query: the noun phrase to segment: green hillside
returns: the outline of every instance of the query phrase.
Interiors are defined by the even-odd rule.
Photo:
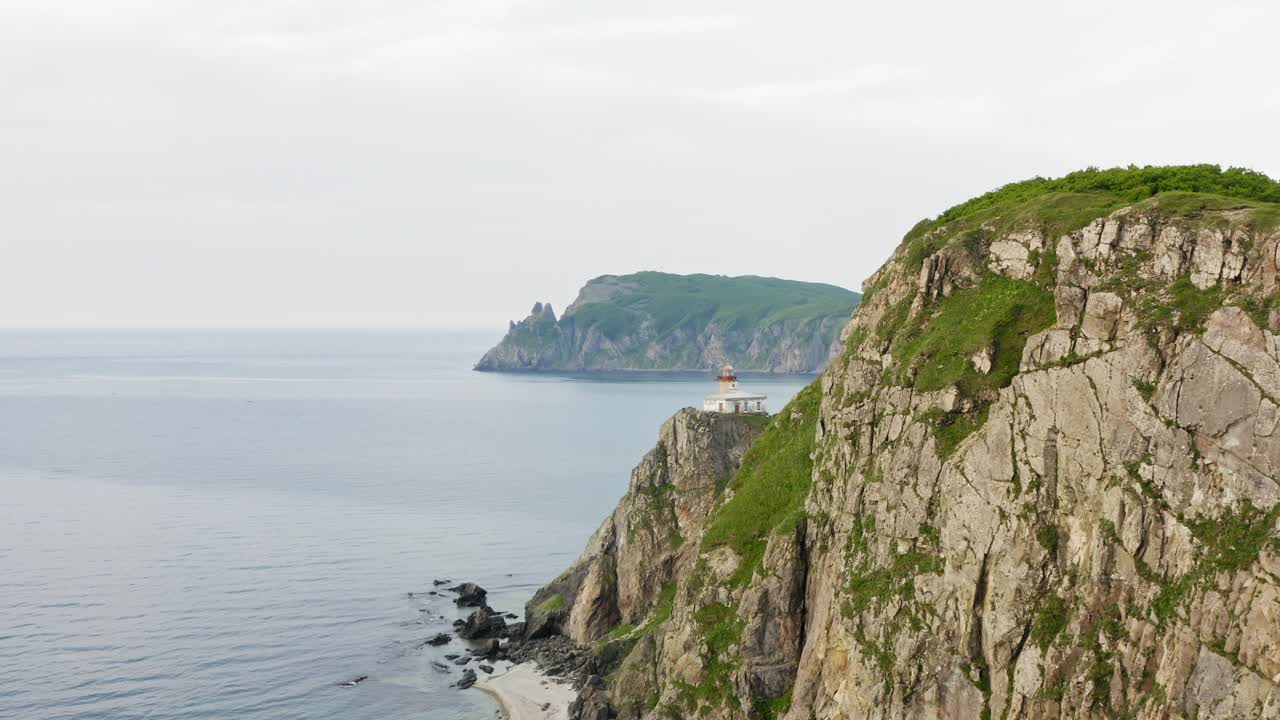
[[[528,318],[512,326],[506,338],[476,365],[481,370],[701,369],[727,361],[746,369],[811,373],[823,367],[835,349],[839,332],[860,299],[860,294],[836,286],[755,276],[679,275],[648,271],[625,275],[604,275],[589,281],[563,316],[557,319],[549,306],[539,303]]]
[[[609,338],[627,332],[637,323],[652,320],[659,336],[685,326],[701,326],[713,321],[726,328],[740,330],[787,321],[801,321],[819,316],[851,312],[858,302],[859,294],[836,286],[756,276],[731,277],[701,274],[683,275],[648,271],[622,276],[603,276],[591,282],[616,281],[621,290],[606,301],[575,306],[565,317],[581,325],[600,324],[602,330]]]
[[[1217,164],[1133,167],[1105,169],[1091,168],[1051,179],[1040,177],[1009,184],[949,208],[935,218],[921,221],[905,236],[908,241],[945,226],[950,233],[987,226],[997,231],[1036,221],[1052,232],[1066,232],[1083,226],[1118,209],[1159,196],[1162,205],[1178,211],[1244,206],[1260,209],[1259,223],[1280,224],[1280,216],[1272,204],[1280,202],[1280,183],[1259,172],[1240,168],[1221,169]]]

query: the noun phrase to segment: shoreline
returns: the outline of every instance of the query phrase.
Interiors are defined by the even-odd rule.
[[[470,368],[474,372],[519,375],[571,376],[589,377],[615,375],[622,376],[628,375],[657,374],[697,375],[705,377],[714,377],[715,369],[701,368],[583,368],[579,369],[561,368],[505,368],[479,367],[478,365]],[[778,371],[763,369],[739,369],[741,374],[762,378],[785,377],[789,376],[815,378],[821,374],[823,370],[807,371]]]
[[[493,698],[498,705],[500,716],[506,720],[568,720],[569,705],[575,699],[577,694],[570,685],[544,673],[531,663],[512,664],[492,675],[478,678],[474,688]]]

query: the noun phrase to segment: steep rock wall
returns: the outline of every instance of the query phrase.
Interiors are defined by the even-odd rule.
[[[1278,317],[1268,306],[1276,292],[1277,234],[1258,230],[1249,211],[1169,213],[1156,204],[1123,210],[1060,237],[1018,231],[978,243],[947,243],[915,269],[909,242],[871,284],[880,288],[845,331],[852,348],[824,377],[823,448],[807,509],[814,517],[808,542],[832,547],[814,561],[811,624],[789,717],[1272,717],[1280,714],[1280,582],[1276,538],[1280,439],[1275,437]],[[943,313],[969,289],[990,287],[994,276],[1051,294],[1053,321],[1017,346],[956,347],[973,364],[944,388],[929,387],[941,357],[911,356],[886,336]],[[1016,373],[1005,383],[985,386],[980,377],[1003,354],[1016,354]]]
[[[676,562],[651,543],[643,553],[650,561],[616,569],[616,612],[596,613],[598,592],[576,594],[566,605],[569,635],[617,658],[580,716],[830,719],[839,718],[1280,718],[1280,442],[1279,233],[1256,209],[1155,199],[1072,228],[1005,218],[911,235],[867,285],[867,296],[842,335],[845,349],[814,386],[772,420],[723,491],[697,501],[700,532],[683,530]],[[643,496],[635,482],[619,512]],[[648,598],[623,609],[622,595]]]

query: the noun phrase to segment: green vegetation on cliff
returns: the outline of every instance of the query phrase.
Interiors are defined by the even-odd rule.
[[[761,564],[769,536],[777,532],[793,532],[803,517],[803,507],[811,485],[817,421],[821,396],[820,382],[815,381],[799,393],[773,420],[747,453],[729,486],[734,495],[715,512],[703,537],[703,549],[725,545],[731,547],[739,556],[740,564],[734,578],[734,585],[746,584]]]
[[[1180,166],[1153,166],[1081,170],[1053,180],[1039,177],[1010,184],[951,207],[933,219],[921,220],[902,239],[908,251],[905,271],[917,272],[925,258],[957,238],[974,245],[1008,230],[1037,227],[1051,237],[1074,231],[1120,208],[1154,202],[1172,212],[1187,215],[1206,210],[1245,208],[1254,210],[1254,223],[1265,228],[1280,225],[1280,183],[1256,171],[1238,168],[1223,170],[1215,164]]]
[[[1005,387],[1017,372],[1022,350],[1028,337],[1051,325],[1055,318],[1054,299],[1052,293],[1030,282],[990,275],[976,287],[960,290],[939,302],[935,312],[929,317],[919,316],[914,323],[904,324],[895,330],[899,338],[893,345],[892,352],[899,365],[914,375],[913,386],[927,392],[957,384],[964,395],[973,396],[984,390]],[[985,351],[991,355],[991,368],[986,374],[975,370],[971,356]]]
[[[591,282],[612,279],[618,289],[608,300],[581,304],[565,315],[582,324],[607,319],[602,331],[613,340],[640,322],[651,321],[659,337],[686,327],[714,322],[728,329],[743,330],[788,321],[801,321],[818,316],[850,313],[857,302],[858,294],[836,286],[754,276],[732,277],[702,274],[678,275],[649,271],[611,278],[607,275]]]
[[[1275,696],[1256,692],[1271,675],[1261,648],[1277,647],[1273,585],[1280,506],[1261,477],[1273,476],[1276,359],[1265,351],[1280,321],[1280,298],[1272,262],[1280,253],[1280,185],[1254,172],[1195,166],[1083,171],[1063,179],[1020,182],[961,205],[915,228],[873,280],[829,372],[773,418],[742,418],[762,432],[700,486],[709,498],[693,523],[646,546],[675,549],[674,568],[650,608],[619,619],[601,641],[611,653],[632,653],[607,680],[613,707],[641,708],[634,717],[772,720],[786,714],[817,719],[874,713],[967,717],[1060,716],[1065,708],[1100,717],[1206,715],[1226,707],[1264,717]]]
[[[1052,179],[1040,177],[1008,184],[950,208],[931,221],[924,221],[911,230],[911,234],[917,236],[964,218],[990,219],[999,216],[1007,223],[1030,216],[1038,216],[1052,224],[1062,223],[1079,227],[1118,208],[1135,204],[1163,193],[1192,193],[1266,203],[1280,203],[1280,183],[1261,173],[1241,168],[1221,169],[1219,165],[1202,164],[1181,166],[1134,166],[1106,169],[1090,168]],[[1176,198],[1197,208],[1203,201],[1182,197]]]
[[[482,370],[563,370],[704,369],[728,361],[745,370],[812,372],[824,367],[860,295],[836,286],[753,276],[676,275],[657,272],[643,272],[621,276],[604,275],[589,281],[559,320],[547,305],[538,304],[526,320],[513,324],[504,340],[485,355],[476,367]]]
[[[1052,179],[1038,177],[1005,186],[949,208],[934,219],[921,221],[906,234],[898,252],[899,262],[886,266],[867,289],[866,302],[895,279],[915,282],[928,258],[944,250],[962,263],[978,258],[993,239],[1011,232],[1033,230],[1050,239],[1047,247],[1027,257],[1035,276],[1022,281],[986,272],[974,286],[960,288],[915,307],[915,297],[902,297],[883,313],[874,329],[881,340],[888,342],[895,364],[885,380],[927,392],[955,385],[963,402],[955,412],[930,411],[923,418],[934,429],[942,455],[949,455],[968,434],[981,427],[994,390],[1008,385],[1018,369],[1027,338],[1051,326],[1056,318],[1054,295],[1058,261],[1053,240],[1124,207],[1155,211],[1190,222],[1218,223],[1216,218],[1197,219],[1210,211],[1243,210],[1254,227],[1265,229],[1280,224],[1280,183],[1258,172],[1236,168],[1224,170],[1215,164],[1163,167],[1091,168]],[[1102,287],[1132,300],[1148,333],[1163,328],[1199,331],[1205,318],[1228,299],[1220,288],[1198,289],[1185,277],[1167,287],[1136,276],[1136,268],[1151,259],[1141,252],[1125,261],[1133,272],[1119,272]],[[1233,299],[1263,325],[1273,299],[1242,296]],[[990,370],[983,372],[976,366],[975,355],[989,352]]]

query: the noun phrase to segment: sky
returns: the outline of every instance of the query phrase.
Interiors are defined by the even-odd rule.
[[[0,15],[0,327],[504,327],[541,299],[562,310],[589,277],[645,270],[766,275],[859,288],[915,222],[1006,182],[1093,166],[1206,162],[1249,167],[1280,178],[1280,55],[1275,51],[1280,2],[1253,2],[852,2],[432,0],[5,0]]]

